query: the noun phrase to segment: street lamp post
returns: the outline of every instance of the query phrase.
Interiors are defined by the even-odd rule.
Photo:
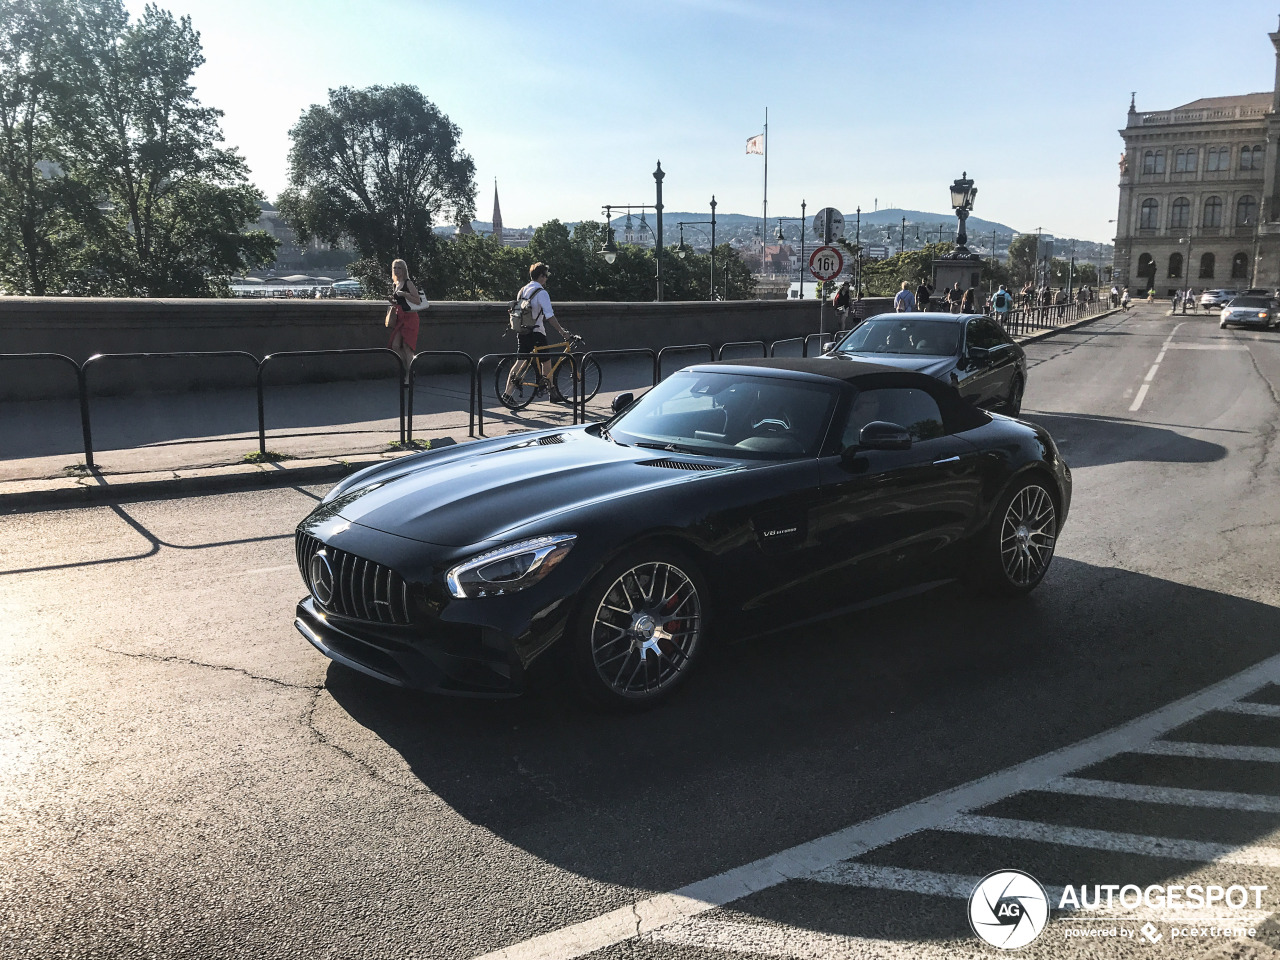
[[[1187,253],[1184,268],[1186,280],[1186,289],[1182,303],[1182,314],[1186,314],[1187,303],[1191,298],[1191,294],[1192,290],[1191,285],[1192,253],[1192,238],[1189,231],[1187,238],[1179,238],[1178,243],[1187,245]]]
[[[956,253],[967,257],[971,253],[967,248],[966,220],[973,206],[977,191],[972,180],[967,178],[967,173],[962,173],[962,177],[953,182],[951,189],[951,202],[959,222]]]
[[[802,199],[802,214],[801,218],[785,217],[775,218],[777,222],[777,230],[776,237],[780,242],[784,239],[782,227],[782,222],[794,222],[798,220],[801,224],[801,253],[799,273],[799,298],[803,300],[805,261],[806,219],[807,203]]]
[[[715,300],[715,274],[716,222],[715,213],[717,202],[713,194],[710,202],[711,216],[710,221],[681,221],[677,223],[680,230],[680,242],[676,249],[677,256],[684,260],[690,250],[684,241],[683,230],[684,226],[710,226],[711,247],[710,256],[710,288],[709,299]]]
[[[904,215],[901,221],[900,250],[899,255],[903,254],[905,247],[905,233],[906,219]]]
[[[613,238],[613,230],[611,224],[611,210],[615,208],[638,209],[642,211],[651,209],[656,212],[655,251],[655,298],[658,303],[663,301],[662,261],[663,248],[662,191],[662,183],[665,176],[659,161],[653,175],[655,181],[656,201],[654,205],[618,203],[603,205],[606,217],[606,239],[599,252],[608,264],[616,262],[617,248]]]

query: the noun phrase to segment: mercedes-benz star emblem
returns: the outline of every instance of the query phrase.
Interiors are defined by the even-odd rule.
[[[321,549],[310,560],[309,569],[311,590],[317,601],[323,607],[327,607],[333,598],[334,590],[334,574],[325,550]]]

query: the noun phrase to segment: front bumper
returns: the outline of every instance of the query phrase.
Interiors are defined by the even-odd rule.
[[[524,670],[511,645],[484,627],[454,628],[448,637],[431,638],[411,627],[393,627],[329,616],[308,596],[297,604],[295,626],[314,647],[330,659],[369,676],[394,685],[428,692],[481,697],[507,697],[519,695],[524,690]],[[456,651],[460,648],[480,655],[472,657]]]

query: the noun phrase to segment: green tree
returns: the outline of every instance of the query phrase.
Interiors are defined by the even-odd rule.
[[[91,188],[98,200],[94,216],[78,218],[86,243],[80,252],[75,292],[164,296],[225,295],[227,276],[271,262],[277,243],[264,231],[245,231],[258,220],[261,193],[249,182],[247,166],[236,150],[221,146],[220,111],[199,104],[190,80],[204,61],[199,35],[189,21],[149,4],[138,21],[130,23],[119,4],[105,0],[98,6],[82,5],[78,31],[74,33],[75,87],[70,98],[77,115],[67,122],[67,176]]]
[[[427,267],[433,283],[449,284],[431,264],[431,258],[445,256],[431,228],[446,215],[459,224],[473,217],[476,190],[474,162],[459,146],[460,129],[413,85],[397,85],[356,90],[345,86],[329,92],[329,105],[312,105],[290,131],[289,187],[279,198],[279,211],[304,243],[315,238],[335,244],[342,242],[353,244],[361,259],[350,267],[372,297],[386,292],[391,261],[398,258]],[[479,249],[467,243],[466,250],[479,256]]]
[[[1014,237],[1008,247],[1007,269],[1012,282],[1020,286],[1033,279],[1036,273],[1037,236],[1029,234],[1021,234]]]

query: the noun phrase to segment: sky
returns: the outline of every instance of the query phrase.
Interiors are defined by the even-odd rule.
[[[490,219],[495,178],[507,227],[598,218],[605,203],[653,203],[655,162],[665,170],[664,205],[668,210],[705,211],[713,194],[721,213],[760,214],[763,158],[745,153],[745,142],[769,121],[769,211],[771,219],[831,205],[851,216],[857,206],[946,212],[951,181],[966,171],[979,188],[973,214],[1024,230],[1109,242],[1118,199],[1118,162],[1131,90],[1141,111],[1168,109],[1199,98],[1273,90],[1277,59],[1267,34],[1277,28],[1277,12],[1253,0],[1214,0],[1210,27],[1204,0],[956,2],[832,0],[645,0],[641,3],[489,0],[156,0],[160,6],[191,18],[208,60],[194,78],[200,100],[223,111],[223,134],[247,159],[255,183],[272,201],[287,185],[289,130],[308,106],[327,103],[330,88],[414,84],[461,128],[461,144],[477,163],[477,219]],[[140,15],[145,0],[126,0],[131,12]]]

